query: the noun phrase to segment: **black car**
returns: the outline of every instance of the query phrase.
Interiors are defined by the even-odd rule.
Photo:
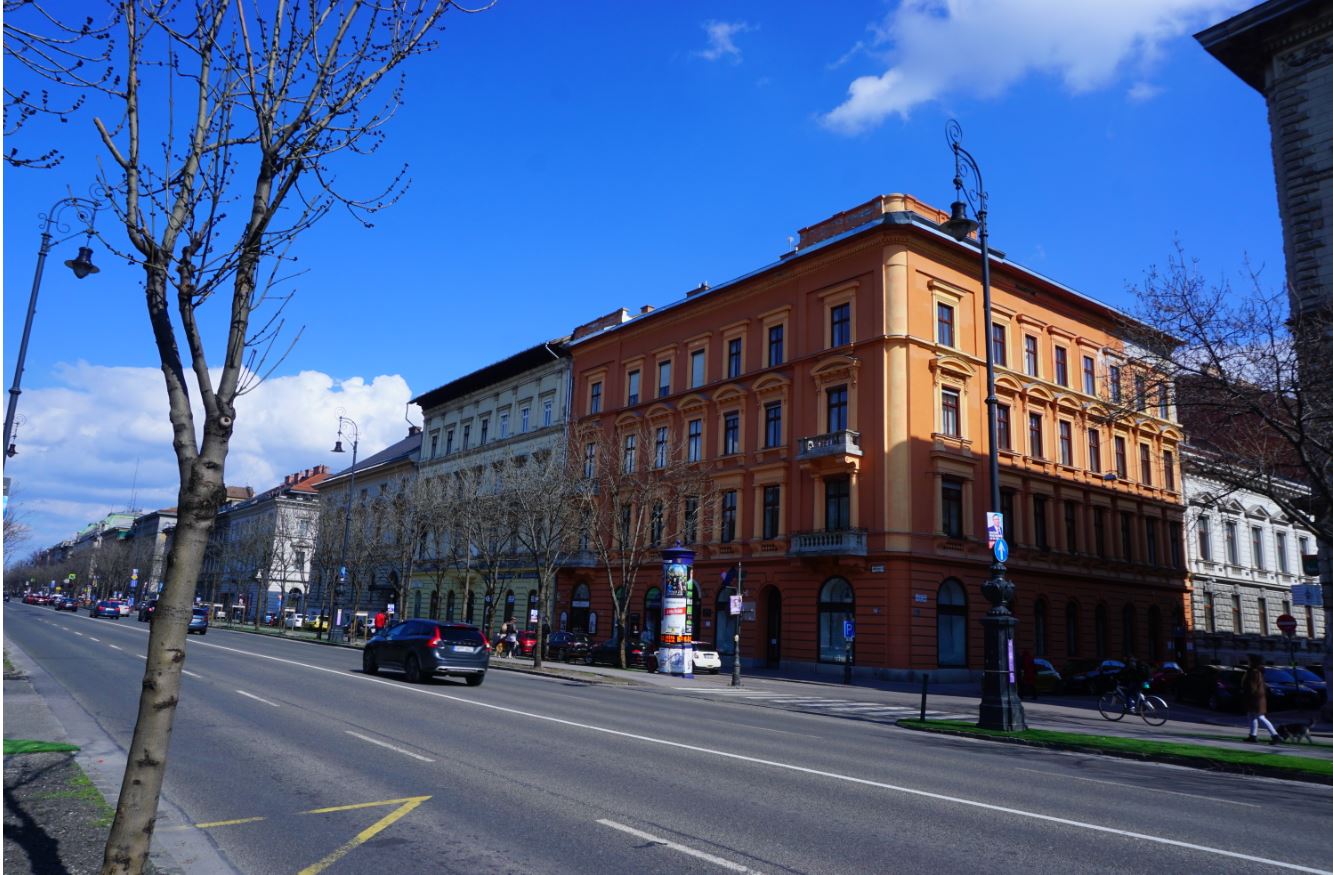
[[[157,599],[150,599],[141,603],[138,609],[137,617],[138,621],[143,622],[151,621],[155,612],[157,605]]]
[[[1306,668],[1296,666],[1294,673],[1303,687],[1308,687],[1316,691],[1319,697],[1319,703],[1321,707],[1328,702],[1327,689],[1327,682],[1321,676]],[[1288,667],[1283,669],[1291,673],[1292,668]]]
[[[191,633],[195,633],[203,635],[208,631],[209,623],[209,611],[207,607],[193,607],[191,617],[187,629],[187,635]]]
[[[77,599],[70,597],[64,597],[56,600],[54,606],[56,611],[64,611],[77,612],[80,605]]]
[[[592,645],[589,638],[585,633],[560,631],[551,633],[547,640],[546,655],[547,659],[569,662],[576,661],[589,662],[589,656]]]
[[[1267,704],[1270,711],[1277,711],[1290,709],[1311,710],[1321,707],[1320,692],[1304,680],[1298,685],[1290,670],[1286,668],[1267,667],[1263,669],[1267,693]]]
[[[1124,663],[1118,660],[1104,659],[1099,661],[1074,661],[1067,666],[1064,675],[1064,687],[1067,692],[1078,692],[1099,694],[1115,688],[1117,677],[1124,668]]]
[[[461,623],[446,623],[423,619],[411,619],[388,628],[372,637],[363,649],[363,672],[374,676],[382,668],[400,669],[410,683],[424,682],[434,675],[463,676],[469,686],[481,685],[488,669],[490,654],[486,640],[477,626]]]
[[[618,667],[620,663],[620,639],[613,638],[602,642],[591,648],[588,657],[589,664],[600,664]],[[640,640],[636,638],[627,640],[625,649],[627,666],[647,667],[649,657],[652,662],[652,667],[656,668],[655,651],[648,647]]]
[[[1201,704],[1213,710],[1239,710],[1243,705],[1241,683],[1244,673],[1244,669],[1215,665],[1204,665],[1196,668],[1178,678],[1175,687],[1176,701]]]

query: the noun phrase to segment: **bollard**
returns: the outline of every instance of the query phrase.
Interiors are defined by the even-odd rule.
[[[924,724],[926,717],[928,683],[929,679],[928,674],[923,674],[922,678],[920,708],[920,719]]]

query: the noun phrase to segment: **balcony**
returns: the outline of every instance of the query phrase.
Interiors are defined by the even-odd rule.
[[[860,446],[860,432],[844,430],[826,434],[798,439],[798,461],[833,456],[853,456],[860,457],[862,453]]]
[[[865,529],[846,529],[846,530],[793,533],[787,555],[796,557],[807,556],[867,556],[867,533]]]
[[[593,551],[585,549],[579,549],[566,554],[563,561],[563,567],[572,568],[592,568],[598,565],[598,557]]]

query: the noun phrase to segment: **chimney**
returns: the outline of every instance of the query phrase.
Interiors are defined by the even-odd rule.
[[[418,435],[422,433],[422,427],[414,425],[409,425],[409,429],[408,436],[410,437]]]
[[[655,308],[651,305],[643,305],[640,310],[640,315],[644,315],[652,312]]]

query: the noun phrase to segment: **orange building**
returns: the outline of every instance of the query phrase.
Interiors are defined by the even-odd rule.
[[[1064,665],[1069,658],[1134,655],[1157,660],[1179,649],[1187,615],[1177,445],[1182,436],[1167,397],[1130,372],[1114,329],[1124,317],[1109,307],[993,254],[993,326],[984,324],[977,247],[955,241],[938,228],[947,215],[907,195],[886,195],[802,230],[798,246],[774,263],[720,286],[698,288],[670,305],[589,324],[572,341],[575,421],[617,431],[635,423],[661,428],[714,476],[719,503],[697,541],[695,634],[729,650],[730,629],[721,572],[743,562],[745,599],[754,606],[754,621],[742,623],[742,655],[763,665],[826,664],[841,672],[844,618],[855,618],[854,665],[883,674],[981,668],[981,583],[988,575],[985,341],[995,343],[1002,494],[1018,625],[1016,647]],[[611,617],[609,589],[595,568],[571,569],[561,584],[557,614],[580,602],[573,615]],[[659,600],[652,566],[636,584],[635,616],[650,627]]]

